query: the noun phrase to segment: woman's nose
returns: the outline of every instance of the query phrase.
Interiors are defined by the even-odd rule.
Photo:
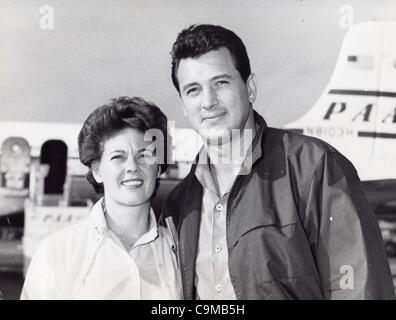
[[[126,162],[126,171],[135,172],[139,170],[139,166],[136,158],[134,157],[129,157]]]

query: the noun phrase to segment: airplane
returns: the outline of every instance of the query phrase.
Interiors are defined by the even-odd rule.
[[[396,213],[396,60],[396,22],[386,21],[369,21],[354,25],[347,31],[332,75],[324,91],[317,101],[307,113],[300,118],[284,126],[286,129],[319,138],[327,142],[341,152],[353,163],[364,186],[367,196],[375,209],[388,203]]]

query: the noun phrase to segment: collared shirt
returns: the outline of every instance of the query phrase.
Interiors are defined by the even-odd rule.
[[[197,169],[195,174],[203,189],[199,243],[196,264],[196,272],[195,283],[197,291],[197,295],[200,299],[211,300],[215,300],[219,299],[226,300],[235,300],[236,296],[231,281],[228,266],[228,249],[226,239],[226,223],[227,203],[229,191],[222,195],[219,195],[208,162],[204,163],[203,159],[208,158],[205,149],[201,149]]]
[[[197,290],[197,295],[200,299],[217,300],[215,299],[233,300],[237,298],[230,278],[228,259],[228,249],[226,237],[227,203],[233,183],[226,188],[224,194],[220,195],[211,171],[210,159],[204,147],[202,147],[199,153],[198,161],[195,174],[203,189],[201,212],[201,217],[196,265],[196,269],[195,286]],[[234,182],[238,175],[244,175],[250,173],[253,161],[257,156],[252,150],[252,145],[256,145],[258,140],[261,136],[262,130],[257,131],[252,143],[244,153],[244,160],[240,167],[229,171],[230,180]],[[261,155],[261,148],[259,152]]]
[[[93,208],[89,219],[55,233],[43,240],[32,260],[26,276],[21,299],[181,299],[180,281],[175,256],[171,250],[171,236],[166,228],[158,226],[153,211],[150,212],[149,228],[148,232],[142,235],[128,252],[114,233],[110,231],[107,225],[99,199]]]

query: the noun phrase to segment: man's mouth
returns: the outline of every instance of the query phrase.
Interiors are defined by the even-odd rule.
[[[220,113],[216,113],[204,115],[203,118],[204,121],[214,121],[224,116],[226,114],[222,112]]]
[[[139,186],[143,184],[143,180],[141,179],[126,179],[128,180],[123,180],[121,183],[121,185],[126,186]]]

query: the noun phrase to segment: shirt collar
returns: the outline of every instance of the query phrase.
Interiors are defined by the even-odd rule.
[[[104,212],[102,206],[103,200],[104,202],[104,197],[102,197],[95,203],[91,211],[90,218],[90,224],[92,228],[95,232],[97,232],[102,235],[103,235],[107,234],[109,230],[104,216]]]
[[[218,191],[215,183],[213,177],[210,166],[210,159],[208,154],[205,148],[203,146],[199,152],[198,159],[198,161],[195,174],[198,180],[204,188],[208,189],[213,193],[218,195]]]
[[[139,238],[136,242],[133,247],[140,245],[146,244],[153,241],[159,236],[160,230],[157,223],[156,217],[152,208],[150,206],[149,221],[149,230]]]
[[[108,236],[110,232],[105,217],[103,207],[104,201],[104,197],[101,197],[95,204],[92,209],[90,217],[90,224],[96,236]],[[152,208],[150,206],[149,221],[149,230],[138,239],[134,246],[145,244],[149,242],[154,241],[160,233],[160,229],[159,229],[155,214]]]

